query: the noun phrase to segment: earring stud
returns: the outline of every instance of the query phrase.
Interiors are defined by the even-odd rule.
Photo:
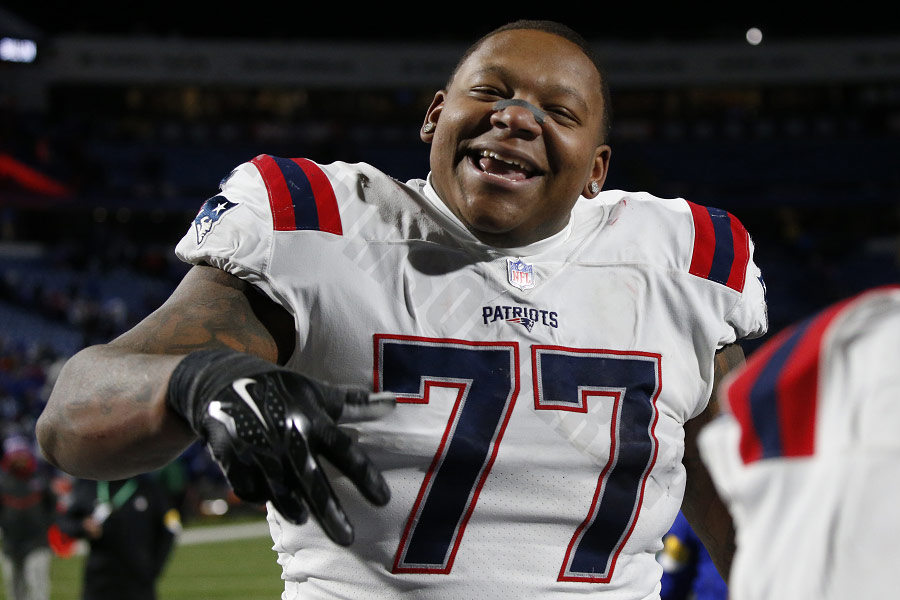
[[[599,192],[600,188],[599,184],[595,181],[594,181],[589,184],[589,189],[592,194],[595,194]]]
[[[435,128],[435,124],[432,122],[428,122],[424,124],[423,128],[422,128],[424,133],[429,133],[433,132]]]

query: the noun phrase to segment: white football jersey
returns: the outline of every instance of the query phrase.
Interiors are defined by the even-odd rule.
[[[752,355],[744,367],[727,378],[721,400],[726,412],[700,432],[700,451],[721,494],[729,505],[737,528],[737,549],[728,586],[732,600],[831,600],[893,598],[897,594],[896,568],[899,563],[900,515],[896,507],[900,492],[900,338],[900,286],[876,288],[835,305],[779,334]]]
[[[399,396],[397,410],[382,420],[352,425],[353,433],[383,472],[393,493],[389,505],[377,509],[366,503],[345,479],[334,473],[335,487],[357,533],[350,549],[332,544],[315,523],[295,527],[269,508],[269,522],[286,584],[284,598],[562,598],[574,593],[613,599],[658,598],[661,569],[654,557],[681,504],[684,486],[683,423],[703,411],[712,388],[714,351],[739,338],[761,335],[766,327],[764,290],[747,232],[732,215],[676,199],[664,200],[642,193],[610,191],[579,201],[565,230],[523,249],[496,249],[478,242],[448,210],[425,179],[401,183],[367,165],[329,164],[262,155],[236,169],[201,210],[176,252],[188,263],[208,262],[254,284],[295,316],[297,345],[287,366],[324,380],[393,391]]]

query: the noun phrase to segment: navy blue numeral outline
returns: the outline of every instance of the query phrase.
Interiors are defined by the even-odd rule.
[[[532,347],[532,365],[536,410],[558,410],[587,413],[589,398],[608,398],[611,403],[610,448],[608,461],[601,471],[587,516],[576,530],[567,548],[558,581],[607,583],[611,580],[617,559],[637,523],[648,477],[656,461],[658,450],[655,428],[658,418],[656,401],[661,391],[661,354],[634,351],[598,350],[536,345]]]
[[[518,344],[507,342],[483,342],[390,335],[375,335],[375,390],[389,389],[394,392],[399,403],[428,404],[432,386],[456,389],[457,396],[441,441],[421,486],[397,550],[392,572],[446,574],[450,572],[464,532],[495,459],[520,388]],[[496,385],[506,371],[508,388],[504,389]],[[459,429],[465,435],[454,436]],[[484,383],[493,384],[486,390]]]
[[[441,441],[419,491],[399,544],[392,572],[449,574],[479,494],[492,466],[519,391],[518,343],[512,342],[480,342],[379,334],[375,335],[375,390],[392,389],[401,403],[428,404],[431,387],[456,388],[457,397]],[[535,410],[558,410],[587,413],[589,398],[608,398],[612,405],[610,457],[599,476],[588,514],[572,536],[557,580],[596,583],[610,582],[619,554],[635,528],[642,504],[646,482],[656,460],[659,447],[654,430],[659,415],[655,404],[662,388],[660,354],[644,352],[583,349],[536,345],[532,347],[532,369]],[[441,471],[443,465],[461,453],[452,447],[455,432],[466,412],[470,428],[478,420],[474,407],[491,406],[495,416],[486,418],[489,427],[482,432],[483,456],[479,451],[478,474],[459,486],[452,468]],[[497,359],[509,362],[506,392],[486,398],[481,390],[478,401],[466,403],[478,375],[494,383],[503,378]],[[466,491],[466,501],[449,508],[443,500],[451,489]],[[441,479],[453,482],[440,493],[431,494]],[[459,358],[473,357],[468,378]],[[443,535],[435,533],[442,521],[450,524]],[[447,360],[453,350],[460,351],[455,360]],[[434,370],[427,374],[421,368],[423,362]],[[572,383],[574,375],[589,385]],[[455,521],[443,518],[448,514],[461,516]],[[628,444],[619,444],[620,437],[628,437]],[[384,368],[386,362],[392,366],[387,373]]]

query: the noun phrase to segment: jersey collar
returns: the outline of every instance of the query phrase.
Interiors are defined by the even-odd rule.
[[[445,218],[449,225],[447,229],[452,235],[467,245],[479,247],[493,254],[519,257],[536,255],[558,247],[565,243],[569,238],[573,228],[573,220],[571,216],[566,225],[561,231],[549,237],[525,246],[505,248],[490,246],[483,243],[475,237],[441,199],[432,185],[432,176],[429,172],[423,190],[424,195],[432,206]]]

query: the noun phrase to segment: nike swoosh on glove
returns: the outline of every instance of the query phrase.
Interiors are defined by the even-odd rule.
[[[390,491],[379,470],[349,435],[338,427],[338,422],[382,418],[394,408],[396,401],[392,393],[371,393],[362,389],[342,388],[318,381],[254,356],[230,350],[202,350],[190,354],[179,363],[170,380],[167,403],[177,414],[181,415],[208,446],[238,497],[249,502],[271,501],[280,514],[294,523],[306,523],[310,511],[333,542],[346,546],[353,542],[353,528],[342,508],[318,460],[323,457],[349,478],[361,493],[373,504],[383,506],[390,500]]]

